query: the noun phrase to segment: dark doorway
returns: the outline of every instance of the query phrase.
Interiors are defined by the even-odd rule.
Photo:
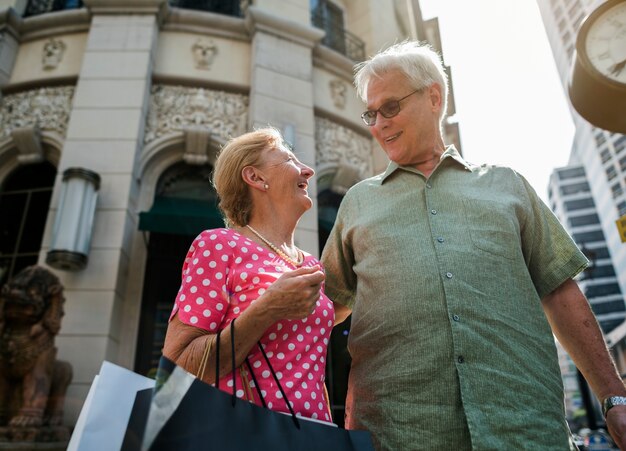
[[[217,208],[217,198],[210,181],[212,172],[212,166],[195,166],[179,163],[167,169],[159,179],[153,204],[149,211],[140,213],[139,228],[146,238],[148,248],[135,361],[135,371],[141,374],[153,377],[159,362],[168,322],[181,281],[182,266],[187,252],[194,238],[203,230],[225,226]]]
[[[184,258],[195,236],[176,235],[151,232],[148,247],[148,256],[145,273],[142,306],[139,329],[138,344],[135,367],[135,371],[141,374],[154,377],[160,357],[168,321],[181,280],[181,271]]]

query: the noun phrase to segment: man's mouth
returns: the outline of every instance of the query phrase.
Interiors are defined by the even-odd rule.
[[[384,140],[387,144],[388,143],[395,141],[402,133],[403,132],[399,132],[389,137]]]

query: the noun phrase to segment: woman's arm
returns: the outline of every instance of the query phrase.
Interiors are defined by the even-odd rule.
[[[281,319],[303,319],[313,311],[320,296],[320,291],[324,276],[319,266],[298,269],[284,274],[275,282],[237,318],[235,330],[235,366],[240,366],[252,348],[271,325]],[[163,351],[163,355],[185,369],[208,383],[213,383],[215,378],[215,335],[196,327],[184,324],[175,315],[168,326]],[[221,333],[220,350],[220,378],[231,372],[231,337],[230,328],[226,327]],[[198,375],[202,356],[209,341],[213,341],[204,374]]]

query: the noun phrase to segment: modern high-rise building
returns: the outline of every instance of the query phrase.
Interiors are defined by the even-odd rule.
[[[552,174],[549,195],[553,208],[581,248],[586,249],[593,266],[581,283],[606,334],[622,322],[626,316],[623,295],[626,291],[626,247],[621,241],[615,221],[626,212],[626,136],[606,131],[593,126],[586,121],[570,106],[576,130],[568,166],[557,170]],[[575,49],[577,33],[583,19],[603,1],[579,0],[537,0],[565,94],[568,99],[568,86]],[[591,204],[582,210],[570,207],[574,201],[578,202],[584,197]]]
[[[624,297],[626,290],[626,248],[621,241],[615,222],[618,218],[626,213],[626,137],[592,126],[579,115],[570,103],[570,109],[576,130],[568,165],[554,170],[550,178],[549,197],[552,209],[591,261],[591,265],[577,280],[588,299],[605,334],[618,342],[626,332],[624,320],[626,316]],[[603,2],[595,0],[537,0],[562,84],[565,96],[569,101],[568,86],[575,52],[578,30],[585,17]],[[596,399],[588,395],[589,391],[581,380],[580,374],[564,351],[559,346],[561,367],[566,395],[567,416],[573,428],[601,418],[599,405]],[[626,368],[623,356],[615,356],[622,373]],[[586,415],[580,415],[586,409]]]
[[[94,377],[104,359],[143,374],[151,374],[157,363],[170,310],[180,283],[180,269],[189,244],[202,229],[223,226],[215,205],[216,195],[209,181],[217,150],[231,137],[268,123],[282,130],[300,160],[314,168],[317,174],[309,189],[315,204],[299,222],[295,244],[317,255],[332,225],[341,196],[353,183],[384,170],[388,162],[359,116],[364,108],[353,87],[353,65],[375,52],[403,39],[428,39],[440,49],[437,20],[422,20],[418,1],[286,0],[0,0],[0,285],[29,265],[56,262],[52,269],[64,285],[65,313],[56,343],[59,358],[70,362],[75,371],[66,402],[65,424],[74,424]],[[346,325],[334,332],[328,358],[328,385],[335,421],[342,423],[347,368]],[[457,124],[446,121],[446,139],[460,148]],[[83,196],[81,205],[68,201]],[[448,111],[454,113],[452,94]],[[59,245],[65,239],[71,250]]]
[[[549,195],[552,209],[561,222],[568,230],[576,242],[592,263],[585,272],[578,277],[578,283],[590,302],[603,331],[607,333],[623,322],[625,314],[624,298],[616,276],[598,214],[595,202],[591,194],[590,187],[586,177],[585,168],[581,165],[571,165],[564,168],[555,169],[550,178]]]

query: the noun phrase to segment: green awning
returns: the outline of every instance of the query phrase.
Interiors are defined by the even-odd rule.
[[[216,205],[210,202],[193,199],[178,198],[172,197],[157,197],[153,205],[149,211],[139,213],[139,230],[181,235],[190,235],[195,236],[205,229],[224,227],[224,223],[221,215]]]

